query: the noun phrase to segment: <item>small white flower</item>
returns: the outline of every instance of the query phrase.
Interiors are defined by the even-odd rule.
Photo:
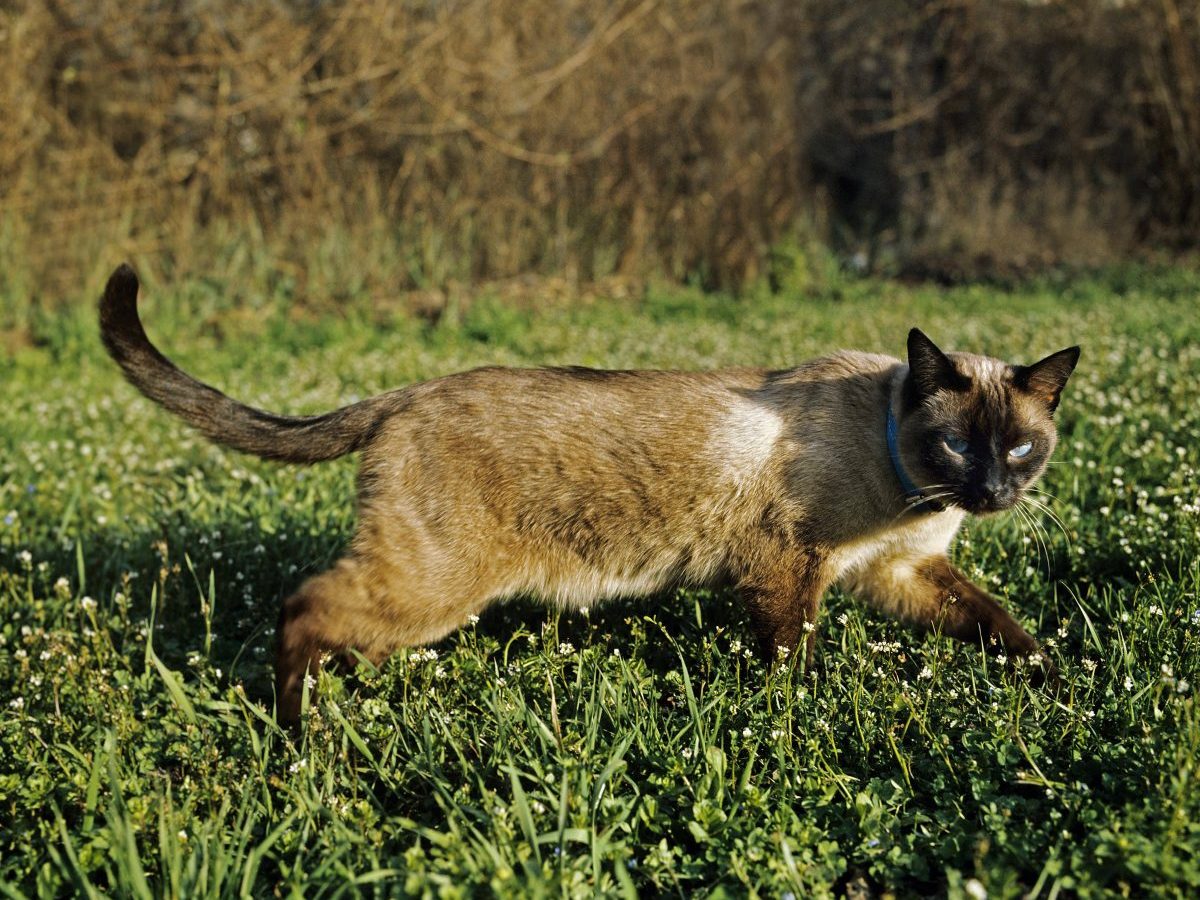
[[[294,774],[305,768],[307,764],[306,758],[302,758],[292,763],[289,767],[289,772]]]
[[[558,647],[558,653],[563,656],[567,656],[573,654],[575,651],[574,645],[569,642],[561,642]]]
[[[1007,664],[1008,658],[1005,653],[1001,653],[996,656],[997,662],[1001,665]]]
[[[805,621],[802,626],[804,633],[812,633],[815,629],[815,624],[811,622]]]
[[[177,834],[177,838],[181,843],[188,841],[188,835],[186,830],[180,829]]]
[[[620,659],[622,655],[619,648],[614,648],[611,653],[611,656],[615,658]]]
[[[19,696],[9,701],[10,708],[18,711],[23,709],[25,704],[24,698]]]
[[[28,550],[22,550],[18,555],[18,559],[24,566],[29,567],[32,565],[32,553]]]
[[[1126,691],[1132,690],[1134,686],[1134,682],[1132,678],[1127,675],[1123,681],[1123,686]]]
[[[468,617],[468,623],[473,626],[477,625],[480,621],[480,617],[475,614],[470,614]]]
[[[686,747],[682,749],[681,754],[684,759],[690,760],[693,756],[693,752],[690,747]]]
[[[90,612],[96,610],[97,604],[95,600],[89,596],[85,596],[80,600],[80,604],[83,609]]]
[[[751,728],[747,726],[743,729],[742,734],[742,738],[748,738],[752,737],[753,733]]]
[[[974,900],[985,900],[988,896],[988,891],[978,879],[970,878],[964,884],[964,892]]]
[[[933,670],[927,664],[920,672],[918,677],[922,679],[929,679],[933,677]]]

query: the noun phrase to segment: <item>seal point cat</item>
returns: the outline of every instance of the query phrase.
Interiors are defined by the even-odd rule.
[[[1080,351],[1074,346],[1026,366],[966,353],[945,353],[917,328],[907,335],[907,362],[881,355],[843,351],[784,370],[740,368],[701,372],[480,368],[388,392],[322,415],[290,417],[249,408],[181,371],[149,342],[137,313],[137,275],[124,264],[110,278],[100,303],[100,333],[110,354],[136,389],[218,443],[265,459],[309,464],[359,451],[358,526],[347,553],[331,569],[305,581],[282,605],[276,662],[278,717],[289,723],[299,719],[304,677],[315,674],[324,656],[358,654],[379,663],[397,648],[435,642],[502,598],[531,594],[564,607],[584,607],[614,596],[652,596],[673,585],[732,584],[744,599],[762,654],[792,653],[804,638],[810,663],[820,597],[836,583],[901,619],[1000,652],[1030,657],[1052,673],[1035,640],[993,599],[949,562],[946,551],[967,514],[989,514],[1014,507],[1043,472],[1057,441],[1053,416]]]

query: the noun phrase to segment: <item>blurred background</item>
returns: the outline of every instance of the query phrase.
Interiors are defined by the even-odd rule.
[[[539,285],[632,284],[661,277],[734,290],[753,283],[800,291],[827,266],[942,282],[1017,279],[1044,271],[1190,253],[1200,241],[1200,6],[1193,0],[855,0],[604,0],[442,0],[242,3],[235,0],[5,0],[0,3],[0,291],[47,305],[92,294],[118,259],[132,258],[150,278],[251,278],[302,303],[408,294],[435,311],[458,288],[539,277]]]

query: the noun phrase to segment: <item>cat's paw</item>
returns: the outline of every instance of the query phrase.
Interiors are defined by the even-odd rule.
[[[1062,686],[1062,680],[1057,667],[1053,661],[1040,646],[1035,644],[1033,650],[1026,654],[1022,654],[1022,661],[1028,668],[1028,675],[1030,683],[1034,686],[1056,694]]]

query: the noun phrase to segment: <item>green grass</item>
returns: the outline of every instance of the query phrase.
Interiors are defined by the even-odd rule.
[[[1027,361],[1076,341],[1085,351],[1060,413],[1063,443],[1045,483],[1065,532],[1045,518],[1036,534],[1010,518],[972,523],[954,552],[1051,649],[1065,680],[1057,700],[971,648],[916,634],[834,591],[821,615],[819,681],[749,659],[746,617],[728,593],[693,591],[562,615],[527,601],[500,606],[432,651],[401,652],[380,671],[324,681],[306,731],[294,741],[271,724],[269,665],[279,598],[341,552],[353,526],[353,459],[308,469],[277,467],[209,446],[127,387],[99,348],[90,302],[55,318],[28,313],[33,345],[0,362],[0,882],[10,894],[218,896],[400,894],[819,896],[839,893],[854,879],[900,895],[1093,896],[1118,892],[1193,897],[1200,888],[1200,724],[1193,685],[1200,684],[1200,321],[1194,313],[1200,275],[1134,270],[1005,292],[980,287],[950,291],[833,279],[819,296],[712,297],[689,291],[651,291],[644,299],[522,311],[484,298],[438,327],[353,305],[343,319],[297,317],[281,298],[213,281],[151,287],[143,307],[151,334],[185,366],[241,399],[281,411],[320,411],[352,397],[480,364],[572,363],[628,367],[784,366],[841,346],[900,353],[908,326],[918,324],[943,345]]]

